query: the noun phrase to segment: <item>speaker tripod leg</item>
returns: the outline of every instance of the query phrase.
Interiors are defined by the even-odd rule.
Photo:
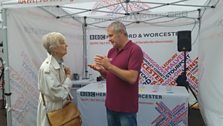
[[[191,87],[188,81],[187,80],[187,72],[186,59],[187,59],[186,55],[186,51],[184,51],[184,72],[183,73],[184,79],[182,80],[184,85],[188,91],[188,93],[190,89],[190,91],[196,100],[195,104],[196,103],[197,103],[198,100],[196,95],[192,88]],[[191,107],[190,105],[189,107]]]

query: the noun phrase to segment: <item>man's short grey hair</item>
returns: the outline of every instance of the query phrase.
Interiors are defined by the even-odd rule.
[[[58,46],[60,43],[61,41],[62,43],[65,39],[64,35],[58,32],[51,32],[43,36],[42,41],[44,47],[47,51],[48,53],[52,55],[53,52],[52,52],[54,48]]]
[[[127,36],[128,36],[127,31],[125,26],[122,22],[118,21],[114,21],[116,22],[112,22],[108,27],[108,29],[112,28],[112,30],[116,33],[122,32]]]

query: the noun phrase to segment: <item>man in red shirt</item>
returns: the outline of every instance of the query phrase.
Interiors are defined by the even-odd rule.
[[[143,61],[143,53],[140,47],[134,43],[130,40],[128,40],[128,35],[125,27],[123,23],[117,21],[110,24],[107,29],[108,36],[109,40],[113,46],[109,51],[107,56],[103,56],[97,55],[95,58],[95,63],[88,66],[93,69],[100,72],[100,73],[106,80],[106,96],[105,105],[107,110],[107,114],[108,126],[137,126],[137,117],[136,115],[138,111],[138,81],[141,65]]]

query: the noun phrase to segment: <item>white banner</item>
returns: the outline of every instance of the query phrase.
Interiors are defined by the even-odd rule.
[[[39,68],[41,64],[46,57],[46,51],[43,47],[41,41],[43,35],[47,33],[52,31],[61,32],[66,38],[68,45],[68,53],[65,57],[65,64],[71,67],[72,71],[78,73],[82,73],[83,63],[83,53],[82,38],[81,25],[77,24],[71,19],[56,19],[46,13],[40,9],[36,8],[31,9],[28,8],[24,9],[8,9],[8,48],[9,56],[10,78],[12,106],[12,121],[13,126],[36,126],[36,114],[39,92],[37,86],[37,77]]]
[[[222,68],[223,60],[223,56],[222,58],[223,50],[222,51],[223,43],[223,12],[222,5],[223,7],[223,2],[222,0],[218,1],[216,0],[212,0],[214,1],[211,1],[210,5],[215,5],[215,3],[218,3],[216,7],[211,9],[212,8],[206,9],[204,16],[202,18],[201,32],[200,39],[201,43],[199,45],[199,67],[200,75],[199,80],[200,78],[199,89],[199,97],[200,95],[199,105],[205,121],[208,126],[219,126],[223,125],[223,117],[222,119],[223,111],[222,107],[223,103],[223,98],[222,100],[223,94],[222,90],[223,88],[223,66]]]
[[[188,94],[187,90],[183,87],[173,87],[168,91],[165,86],[160,86],[156,89],[152,86],[147,86],[139,88],[139,109],[137,114],[137,118],[138,126],[188,126]],[[106,111],[105,104],[106,86],[105,82],[100,82],[96,83],[92,83],[82,88],[77,90],[78,107],[82,115],[83,126],[107,126]],[[97,116],[95,115],[97,112]]]
[[[198,73],[198,66],[197,59],[198,61],[197,51],[197,47],[198,27],[194,24],[189,26],[181,27],[183,26],[170,27],[152,26],[144,24],[137,24],[128,26],[127,27],[129,39],[138,44],[143,49],[144,53],[144,62],[141,71],[140,84],[148,85],[152,85],[156,84],[161,85],[166,85],[170,84],[172,85],[176,85],[175,79],[180,75],[184,68],[184,56],[183,52],[177,52],[177,37],[176,32],[183,30],[192,30],[192,27],[196,26],[195,27],[192,32],[192,51],[186,54],[186,63],[188,70],[187,77],[190,84],[192,88],[197,95]],[[94,62],[94,56],[98,54],[103,55],[107,55],[107,51],[113,46],[108,42],[106,31],[106,29],[88,29],[88,33],[87,37],[88,41],[88,63]],[[93,74],[95,76],[99,76],[99,74],[90,69],[90,74]]]

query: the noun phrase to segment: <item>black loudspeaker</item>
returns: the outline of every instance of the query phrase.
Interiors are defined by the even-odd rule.
[[[177,41],[178,51],[191,51],[191,31],[178,31],[177,34]]]

